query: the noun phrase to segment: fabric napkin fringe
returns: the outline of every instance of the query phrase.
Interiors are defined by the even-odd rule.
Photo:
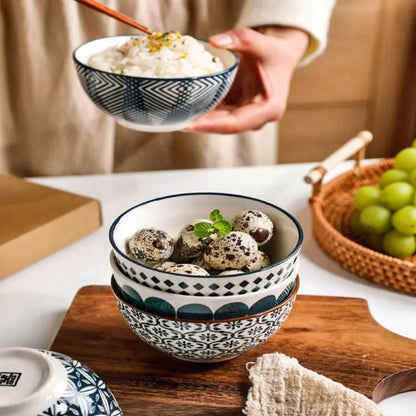
[[[292,358],[280,353],[273,353],[260,356],[255,363],[248,363],[247,367],[251,384],[243,413],[248,416],[383,416],[381,409],[371,400],[362,394],[354,391],[335,381],[301,366],[296,358]]]

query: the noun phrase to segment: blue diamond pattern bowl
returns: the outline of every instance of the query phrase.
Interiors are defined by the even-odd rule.
[[[163,132],[183,129],[194,119],[214,108],[227,94],[234,80],[239,62],[237,55],[231,51],[213,48],[209,43],[202,41],[210,52],[221,59],[225,65],[225,69],[219,72],[207,75],[183,78],[154,78],[131,76],[102,71],[88,65],[89,57],[110,47],[123,44],[133,37],[125,35],[102,38],[89,41],[77,47],[73,53],[73,59],[82,87],[94,103],[102,110],[116,119],[119,123],[127,128],[144,131]]]
[[[127,276],[134,281],[146,286],[165,292],[196,296],[235,296],[267,289],[285,282],[296,276],[299,265],[301,248],[303,241],[303,232],[300,224],[293,216],[281,208],[265,201],[241,195],[209,192],[205,193],[191,193],[171,195],[144,202],[129,209],[116,218],[110,228],[109,237],[114,255],[120,269]],[[183,226],[194,219],[208,217],[211,210],[218,208],[226,219],[230,219],[240,212],[247,209],[256,209],[268,215],[274,224],[275,236],[266,245],[261,247],[270,257],[272,264],[258,271],[222,276],[196,276],[171,273],[153,268],[137,261],[128,254],[127,241],[137,230],[147,227],[154,227],[164,230],[172,237],[176,237]]]
[[[298,264],[291,278],[265,289],[240,295],[230,296],[195,296],[172,293],[157,290],[133,281],[124,275],[118,267],[112,252],[109,259],[113,270],[113,279],[125,298],[133,305],[145,311],[162,316],[186,319],[194,319],[213,320],[237,318],[261,312],[271,308],[286,298],[296,284]]]
[[[291,311],[299,289],[299,278],[289,294],[284,300],[266,311],[240,318],[211,321],[192,319],[184,319],[164,317],[149,313],[135,306],[125,298],[117,286],[115,280],[112,278],[112,290],[119,309],[123,318],[133,333],[153,347],[178,359],[195,362],[204,363],[220,362],[234,358],[249,350],[265,342],[277,332],[285,322]]]

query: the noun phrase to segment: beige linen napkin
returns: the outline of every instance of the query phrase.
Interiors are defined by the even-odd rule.
[[[279,353],[261,355],[249,368],[249,378],[252,384],[247,396],[246,405],[243,413],[249,416],[356,416],[383,416],[382,411],[374,402],[363,395],[352,390],[324,376],[318,374],[301,366],[296,359]]]

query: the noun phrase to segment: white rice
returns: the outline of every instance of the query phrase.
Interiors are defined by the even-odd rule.
[[[165,78],[173,78],[206,75],[223,70],[224,66],[218,57],[214,57],[203,45],[191,36],[171,32],[164,34],[160,33],[144,36],[133,37],[127,42],[122,45],[109,48],[90,57],[88,64],[93,67],[104,71],[133,76]]]

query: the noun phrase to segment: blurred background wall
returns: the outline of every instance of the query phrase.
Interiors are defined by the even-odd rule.
[[[359,130],[368,129],[374,133],[374,139],[367,150],[366,157],[389,157],[416,138],[416,0],[338,0],[332,19],[328,47],[325,54],[306,67],[298,69],[293,79],[287,112],[280,124],[279,145],[279,163],[319,161],[335,150]]]

